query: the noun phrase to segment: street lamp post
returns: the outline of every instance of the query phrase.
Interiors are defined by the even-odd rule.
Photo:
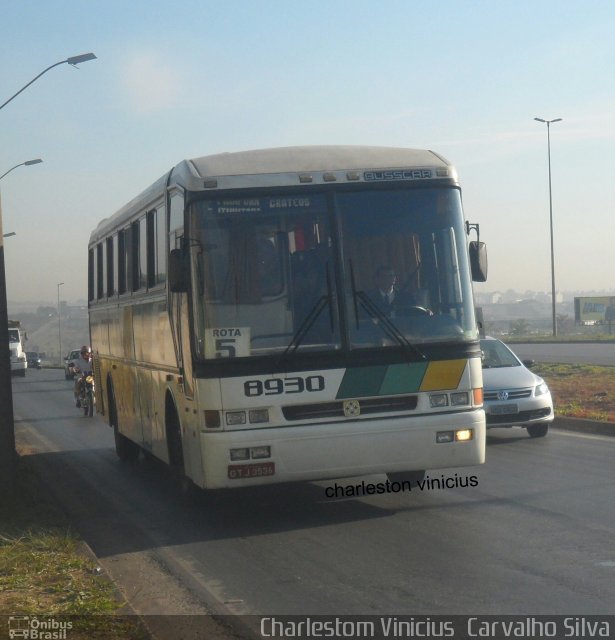
[[[547,124],[548,152],[548,174],[549,196],[549,210],[550,232],[551,275],[552,309],[552,332],[554,337],[557,336],[556,303],[555,272],[554,249],[553,219],[552,198],[551,167],[550,140],[550,124],[557,122],[562,121],[562,118],[547,120],[535,117],[534,120]]]
[[[13,494],[15,479],[15,443],[10,360],[9,350],[2,347],[8,337],[8,319],[4,254],[4,247],[2,229],[2,211],[0,202],[0,341],[0,395],[0,488],[0,500],[10,498]],[[2,104],[0,109],[3,108],[49,70],[64,63],[74,65],[97,58],[93,53],[88,53],[71,57],[54,64],[45,69]],[[20,165],[16,165],[3,174],[2,177]]]
[[[28,166],[40,163],[44,162],[43,161],[43,160],[39,158],[37,159],[29,160],[22,163],[17,164],[0,176],[0,179],[4,178],[6,175],[15,169],[21,166]]]
[[[10,352],[7,346],[8,330],[8,317],[6,291],[4,287],[0,293],[0,425],[0,481],[2,488],[0,492],[0,501],[4,498],[12,495],[14,486],[15,470],[15,447],[10,360]],[[0,201],[0,282],[5,282],[4,242],[3,243],[1,205]]]
[[[68,58],[49,66],[40,73],[24,86],[1,105],[0,106],[0,110],[9,103],[26,89],[43,75],[53,68],[63,64],[68,64],[74,66],[80,63],[95,59],[97,57],[92,53],[87,53]]]
[[[11,494],[14,483],[15,467],[15,445],[12,398],[12,387],[10,363],[10,354],[8,348],[0,348],[0,484],[7,489],[7,496]],[[0,344],[5,344],[8,336],[8,319],[4,251],[4,238],[14,236],[16,232],[3,233],[1,201],[0,202],[0,338]],[[16,165],[1,175],[0,180],[14,169],[20,166],[27,166],[40,163],[42,159],[37,159],[24,162]]]
[[[65,283],[61,282],[62,283],[57,283],[57,294],[58,316],[58,326],[59,348],[59,361],[60,367],[62,364],[62,352],[61,329],[61,318],[60,295],[60,287]]]

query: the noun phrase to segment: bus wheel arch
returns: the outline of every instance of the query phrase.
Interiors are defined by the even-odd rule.
[[[181,424],[176,404],[171,392],[168,389],[165,400],[165,428],[169,461],[169,465],[182,498],[188,504],[193,504],[193,502],[198,500],[201,494],[191,479],[186,474],[183,447],[183,442],[181,432]]]
[[[175,401],[170,391],[167,391],[165,399],[165,429],[167,445],[167,450],[169,461],[169,465],[175,469],[179,474],[183,475],[184,471],[184,463],[183,448],[181,434],[181,425]]]

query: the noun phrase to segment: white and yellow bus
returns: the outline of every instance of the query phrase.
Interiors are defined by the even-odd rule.
[[[455,168],[434,152],[399,148],[314,146],[227,153],[183,161],[94,230],[89,242],[89,314],[97,387],[97,407],[114,430],[117,454],[122,460],[135,459],[142,450],[172,465],[182,477],[205,489],[338,478],[385,473],[389,479],[416,482],[429,470],[483,463],[485,443],[481,361],[470,280],[485,278],[486,260],[483,244],[469,241]],[[387,305],[378,299],[380,277],[389,280]]]

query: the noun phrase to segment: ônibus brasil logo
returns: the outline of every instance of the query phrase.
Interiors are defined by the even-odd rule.
[[[35,616],[9,616],[8,623],[9,635],[9,639],[41,640],[68,640],[67,631],[72,629],[73,623],[70,621],[60,621],[53,618],[40,619]]]

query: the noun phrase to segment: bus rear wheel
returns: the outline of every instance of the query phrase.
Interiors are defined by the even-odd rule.
[[[140,447],[135,443],[119,432],[118,423],[118,417],[113,389],[110,383],[109,388],[109,416],[110,424],[113,428],[116,454],[121,461],[133,461],[138,458],[140,451]]]

